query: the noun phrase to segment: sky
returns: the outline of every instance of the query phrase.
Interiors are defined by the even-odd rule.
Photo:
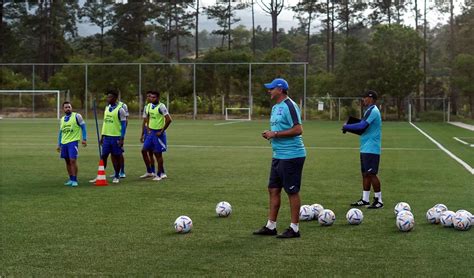
[[[288,31],[291,27],[298,27],[298,20],[294,19],[294,14],[290,9],[285,8],[278,17],[278,28],[283,28]],[[259,5],[255,5],[255,26],[259,25],[264,28],[271,28],[271,16],[262,11]],[[428,10],[427,15],[428,24],[432,27],[439,23],[446,24],[448,21],[448,15],[443,15],[436,10],[432,9],[433,10]],[[244,25],[248,28],[251,28],[252,19],[249,7],[248,9],[237,12],[237,16],[242,20],[235,25]],[[87,36],[99,32],[99,29],[95,26],[85,23],[80,23],[78,26],[78,31],[80,36]],[[199,30],[207,29],[209,32],[218,28],[214,20],[207,19],[207,15],[203,14],[199,18],[200,23]],[[468,1],[474,1],[474,0],[453,0],[455,7],[455,13],[460,15],[462,5]],[[404,16],[406,24],[414,26],[414,11],[410,11]],[[201,6],[205,7],[214,4],[217,0],[200,0]],[[285,0],[285,7],[298,3],[298,0]],[[321,21],[316,21],[312,32],[317,32],[321,25]],[[435,0],[430,0],[426,0],[428,8],[434,6]],[[421,13],[424,6],[422,0],[418,0]],[[358,0],[368,2],[373,0]],[[450,1],[448,0],[436,0],[437,1]],[[84,2],[86,0],[81,0],[80,2]],[[419,24],[422,24],[421,19]],[[256,2],[260,0],[255,0]]]

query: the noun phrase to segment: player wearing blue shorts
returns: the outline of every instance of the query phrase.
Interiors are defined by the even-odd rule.
[[[141,151],[144,163],[145,163],[146,169],[146,173],[140,176],[140,178],[144,178],[155,177],[156,175],[154,160],[154,155],[152,150],[148,150],[148,151],[142,148],[142,151]],[[140,143],[144,143],[146,139],[148,131],[147,126],[147,112],[148,108],[151,104],[151,91],[146,92],[147,99],[147,103],[144,107],[143,112],[143,117],[142,128],[140,138]]]
[[[351,204],[351,206],[368,206],[369,209],[374,209],[383,208],[383,204],[380,181],[377,176],[379,167],[381,148],[381,129],[382,123],[380,111],[375,104],[377,99],[377,93],[374,91],[367,91],[363,97],[363,103],[366,108],[363,118],[359,123],[351,124],[345,124],[342,129],[344,131],[363,131],[360,138],[360,157],[363,187],[362,198],[359,200]],[[373,187],[375,197],[371,205],[369,201],[371,186]]]
[[[108,104],[105,109],[102,130],[102,134],[100,142],[102,146],[102,152],[101,157],[104,162],[104,167],[106,167],[109,154],[111,154],[113,166],[115,171],[115,173],[112,183],[119,183],[120,176],[121,162],[120,157],[123,152],[123,147],[127,124],[126,123],[126,113],[117,100],[118,94],[117,90],[109,90],[107,93],[107,102]]]
[[[123,152],[124,154],[124,149],[122,153],[120,156],[120,163],[121,167],[119,175],[120,178],[126,178],[125,169],[125,162]],[[118,106],[124,110],[126,118],[126,126],[128,126],[128,120],[129,114],[128,107],[124,102],[120,101],[118,101]],[[115,174],[114,174],[109,177],[115,177]]]
[[[268,190],[270,199],[268,218],[267,224],[260,229],[254,232],[255,235],[277,235],[276,223],[281,201],[281,192],[283,187],[289,198],[291,217],[291,226],[276,238],[293,238],[300,237],[299,226],[299,213],[301,202],[299,193],[301,184],[303,166],[305,161],[306,153],[302,138],[303,131],[300,110],[296,103],[288,97],[288,91],[289,87],[287,81],[278,77],[270,83],[265,84],[271,97],[276,103],[272,108],[270,123],[271,125],[271,130],[267,130],[262,133],[263,138],[271,141],[273,151],[273,155],[268,186]]]
[[[82,144],[85,148],[87,145],[87,135],[85,122],[80,114],[73,112],[71,103],[67,101],[63,103],[63,110],[65,114],[61,119],[60,129],[58,136],[58,144],[57,151],[61,153],[60,157],[64,159],[66,163],[66,167],[69,175],[69,180],[63,185],[74,187],[78,186],[77,176],[78,170],[77,162],[78,154],[78,142],[81,141],[81,131],[82,133]]]
[[[144,150],[148,151],[152,150],[156,158],[158,166],[158,171],[153,180],[158,181],[167,178],[164,168],[163,153],[167,150],[166,131],[172,121],[171,117],[168,112],[165,105],[159,101],[160,96],[158,91],[151,91],[150,98],[151,102],[146,110],[147,118],[147,135],[143,147]]]

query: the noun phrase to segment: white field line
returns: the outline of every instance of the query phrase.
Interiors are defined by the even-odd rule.
[[[467,142],[462,140],[457,137],[453,137],[453,139],[465,145],[469,145],[470,147],[474,147],[474,144],[470,144]]]
[[[411,122],[409,123],[416,129],[430,140],[442,150],[452,158],[459,163],[467,170],[472,174],[474,175],[474,169],[469,165],[458,157],[445,148],[445,147],[438,142],[421,129]]]
[[[474,125],[467,124],[460,122],[447,122],[450,124],[466,129],[473,131],[474,131]]]
[[[233,145],[183,145],[177,144],[175,145],[168,145],[168,147],[175,148],[210,148],[233,149],[271,149],[271,146],[253,146],[243,145],[239,146]],[[382,148],[382,150],[387,151],[440,151],[436,148],[402,148]],[[0,145],[5,146],[18,146],[22,147],[29,146],[56,146],[56,144],[26,143],[10,143],[0,142]],[[359,150],[359,147],[315,147],[307,146],[306,149],[327,150]],[[142,144],[127,144],[125,143],[124,147],[142,147]],[[88,146],[97,146],[93,143],[89,143]]]

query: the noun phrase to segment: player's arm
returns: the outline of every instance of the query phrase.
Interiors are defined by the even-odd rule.
[[[59,153],[60,151],[61,145],[62,135],[62,131],[60,128],[58,135],[58,140],[57,149],[56,149]]]
[[[161,131],[156,133],[156,136],[161,136],[162,133],[168,128],[172,121],[171,117],[167,109],[163,104],[160,108],[160,113],[162,113],[164,115],[165,119],[165,124]]]
[[[170,115],[168,114],[166,115],[165,116],[165,124],[163,128],[163,132],[164,131],[168,128],[172,121],[172,119]]]
[[[352,124],[347,124],[343,125],[342,131],[360,131],[366,129],[369,125],[368,121],[362,120],[360,122]]]
[[[119,112],[119,116],[121,125],[121,133],[119,143],[120,146],[123,146],[125,136],[126,132],[127,124],[127,118],[125,112],[123,108],[120,108]]]
[[[298,136],[303,134],[303,128],[301,124],[297,123],[291,128],[286,130],[280,131],[265,131],[262,135],[264,138],[269,139],[274,138],[278,138],[293,137]]]
[[[76,114],[76,120],[79,125],[81,129],[82,135],[82,144],[85,148],[87,145],[87,135],[86,126],[85,122],[80,114]]]
[[[142,117],[143,117],[142,127],[141,129],[140,142],[144,143],[144,136],[145,132],[148,132],[146,128],[146,127],[148,124],[148,116],[146,112],[146,107],[148,106],[145,106],[144,109]]]

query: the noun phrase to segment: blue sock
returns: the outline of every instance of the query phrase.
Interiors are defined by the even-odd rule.
[[[125,173],[124,169],[125,167],[123,164],[120,170],[120,173],[124,174]]]
[[[149,166],[147,166],[147,173],[152,173],[152,168]]]
[[[152,173],[156,173],[155,166],[153,163],[150,167]]]
[[[71,176],[71,181],[76,181],[77,183],[77,176]]]
[[[69,175],[69,180],[72,181],[73,181],[73,176]]]
[[[116,172],[115,173],[115,178],[119,179],[120,178],[120,174]]]

